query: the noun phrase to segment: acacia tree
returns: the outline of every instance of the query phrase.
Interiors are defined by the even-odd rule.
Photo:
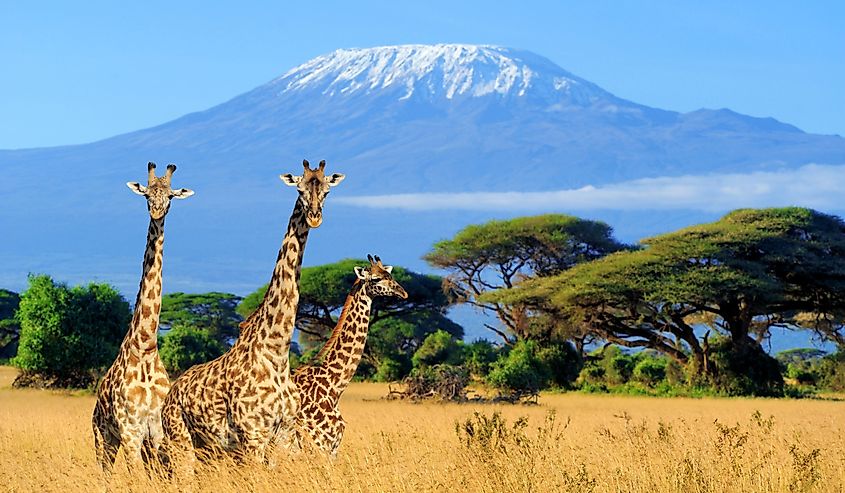
[[[169,294],[163,295],[160,317],[161,326],[166,329],[181,327],[188,327],[206,332],[209,336],[227,348],[238,335],[238,324],[244,319],[236,310],[242,298],[234,294],[215,292],[192,294],[178,292]]]
[[[710,344],[707,334],[697,337],[696,325],[706,325],[730,339],[730,350],[738,354],[754,349],[773,326],[796,327],[807,313],[834,317],[845,308],[845,225],[840,218],[801,208],[736,210],[716,222],[692,227],[644,240],[645,249],[619,253],[579,266],[555,276],[526,282],[517,287],[488,294],[482,298],[504,303],[523,303],[540,312],[564,319],[603,339],[623,346],[654,348],[684,365],[693,357],[699,372],[716,370],[709,366]]]
[[[528,278],[554,276],[578,264],[599,258],[611,253],[630,248],[612,238],[612,228],[603,222],[592,221],[566,215],[548,214],[468,226],[456,234],[454,238],[436,243],[432,251],[424,257],[428,263],[449,273],[444,282],[444,289],[458,302],[474,306],[497,317],[506,330],[502,330],[490,324],[484,325],[510,344],[516,339],[535,338],[547,338],[553,331],[562,329],[556,321],[531,317],[520,303],[511,303],[501,299],[481,298],[482,294],[500,289],[509,289]]]

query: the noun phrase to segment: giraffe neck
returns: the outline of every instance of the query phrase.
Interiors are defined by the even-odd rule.
[[[137,350],[141,356],[155,354],[157,347],[157,333],[159,322],[162,288],[162,268],[164,233],[164,217],[157,219],[151,219],[149,224],[146,248],[144,256],[142,275],[136,300],[133,317],[123,345],[128,345],[130,350]]]
[[[329,381],[330,393],[334,399],[338,399],[342,393],[347,387],[355,373],[362,356],[368,332],[372,298],[366,294],[361,281],[356,281],[347,298],[337,323],[330,337],[316,358],[329,373]]]
[[[309,230],[301,200],[297,200],[289,222],[288,227],[277,257],[277,261],[266,293],[262,303],[246,322],[244,342],[256,348],[267,349],[276,369],[289,372],[289,360],[288,355],[294,328],[295,317],[299,299],[299,281],[302,261]]]

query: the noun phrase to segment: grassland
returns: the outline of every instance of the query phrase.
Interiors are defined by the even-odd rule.
[[[292,491],[419,491],[544,492],[548,491],[599,492],[796,492],[801,491],[842,492],[845,484],[845,402],[806,400],[645,398],[572,394],[542,396],[538,406],[500,406],[476,404],[419,404],[379,400],[388,390],[381,384],[354,384],[346,394],[341,406],[348,423],[346,437],[335,463],[307,454],[284,460],[272,471],[259,466],[240,467],[224,463],[211,464],[198,472],[193,491],[237,492]],[[91,445],[90,414],[93,404],[92,396],[8,388],[14,370],[0,367],[0,490],[16,492],[54,492],[99,491],[101,487]],[[168,482],[128,475],[119,456],[117,472],[112,485],[113,491],[185,491]]]

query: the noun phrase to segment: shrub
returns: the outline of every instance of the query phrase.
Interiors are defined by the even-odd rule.
[[[487,340],[480,339],[463,346],[463,365],[473,376],[481,378],[486,377],[490,370],[491,364],[496,361],[500,351],[497,347]]]
[[[709,360],[711,365],[707,379],[718,392],[728,395],[783,396],[784,384],[778,361],[767,354],[760,346],[750,339],[740,344],[735,344],[730,338],[719,338],[710,344]]]
[[[460,363],[462,350],[459,342],[448,332],[441,330],[437,330],[426,337],[421,345],[414,354],[412,358],[413,367],[418,368],[424,366],[430,366],[440,364],[447,364],[454,365]]]
[[[172,374],[180,374],[192,366],[209,361],[225,353],[225,347],[213,336],[204,330],[186,326],[175,326],[161,340],[159,353],[165,368]]]
[[[595,351],[589,355],[580,373],[579,377],[582,383],[588,383],[595,386],[612,386],[626,384],[633,374],[637,356],[626,354],[618,346],[609,346]]]
[[[833,391],[841,392],[845,391],[845,351],[840,350],[836,353],[826,356],[820,361],[818,366],[819,380],[819,384],[822,388]]]
[[[537,357],[542,366],[544,366],[549,376],[549,383],[561,388],[569,388],[576,379],[583,365],[580,355],[572,344],[567,343],[556,343],[538,348]]]
[[[62,283],[56,283],[48,275],[30,275],[28,289],[21,295],[18,317],[21,329],[17,356],[10,362],[22,370],[25,376],[19,383],[35,381],[31,375],[40,375],[56,386],[87,386],[94,382],[93,371],[102,369],[111,364],[127,328],[130,316],[129,305],[111,285],[92,283],[86,286],[69,287]]]
[[[523,340],[516,343],[507,354],[492,364],[491,369],[487,377],[487,382],[504,394],[515,396],[535,394],[547,385],[551,377],[549,370],[537,357],[538,345],[535,341]]]
[[[663,358],[657,358],[646,355],[643,355],[636,364],[633,370],[633,377],[636,381],[648,386],[653,387],[663,381],[666,377],[667,360]]]
[[[374,378],[377,382],[392,382],[400,380],[409,373],[411,365],[409,360],[403,355],[396,355],[383,357],[378,365]]]

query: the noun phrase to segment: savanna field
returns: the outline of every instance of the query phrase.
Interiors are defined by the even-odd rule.
[[[538,405],[440,404],[382,400],[389,390],[385,384],[356,383],[344,394],[341,407],[349,425],[336,462],[306,454],[290,459],[281,458],[276,469],[213,462],[198,471],[193,491],[235,492],[294,491],[453,491],[694,492],[842,492],[845,488],[845,403],[834,400],[721,399],[651,398],[579,394],[541,394]],[[16,369],[0,368],[0,490],[14,492],[62,492],[102,490],[92,446],[90,419],[94,398],[90,394],[11,389]],[[112,491],[181,491],[185,488],[168,482],[129,475],[119,455]]]

